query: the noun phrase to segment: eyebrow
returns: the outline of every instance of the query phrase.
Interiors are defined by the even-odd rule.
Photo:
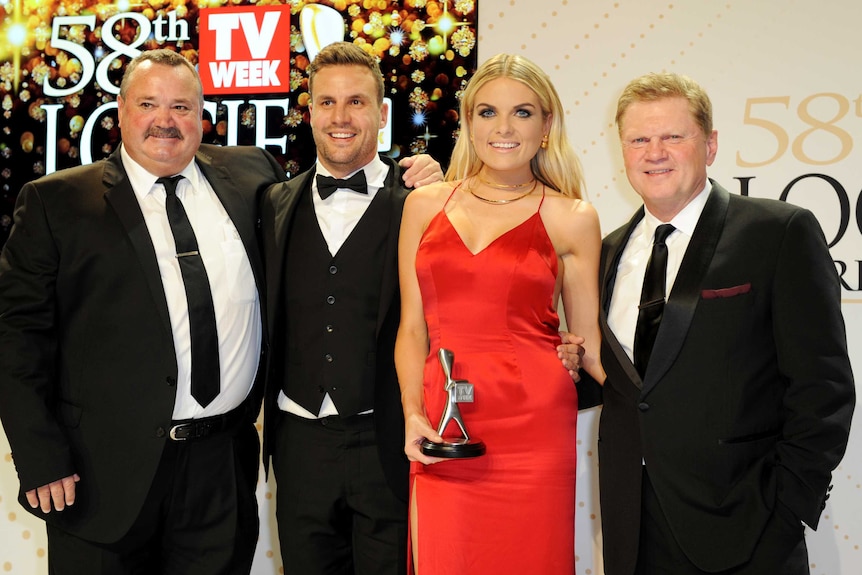
[[[349,95],[343,97],[344,100],[359,99],[370,99],[374,97],[368,94],[358,93],[353,94]],[[334,95],[323,93],[318,93],[311,97],[315,98],[319,98],[338,99]]]
[[[529,102],[526,102],[512,106],[513,109],[527,107],[534,108],[538,107],[534,104]],[[483,106],[491,108],[496,108],[497,106],[482,102],[476,103],[476,107]]]

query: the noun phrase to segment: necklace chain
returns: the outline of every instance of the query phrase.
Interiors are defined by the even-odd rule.
[[[478,195],[471,186],[468,186],[469,193],[482,202],[493,205],[505,205],[522,199],[531,194],[536,189],[536,180],[533,178],[531,188],[524,193],[513,198],[505,199],[491,199]],[[518,186],[523,187],[526,183]]]
[[[522,188],[532,183],[535,183],[535,178],[525,182],[517,184],[504,184],[493,182],[488,181],[483,178],[481,174],[477,174],[477,178],[478,178],[480,182],[492,188],[508,190],[514,190]]]

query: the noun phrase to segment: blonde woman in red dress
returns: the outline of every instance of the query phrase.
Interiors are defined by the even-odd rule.
[[[468,84],[461,103],[461,132],[444,182],[418,189],[406,198],[398,250],[403,313],[396,346],[396,362],[406,423],[406,453],[412,462],[410,514],[411,568],[419,575],[509,574],[573,574],[574,560],[577,394],[575,385],[557,357],[556,347],[560,342],[557,306],[562,301],[569,331],[585,337],[582,365],[598,382],[604,379],[599,360],[598,294],[599,222],[594,208],[582,199],[581,167],[566,137],[560,100],[548,77],[535,64],[520,56],[500,54],[484,63]],[[437,352],[442,347],[454,352],[453,377],[474,384],[475,402],[458,404],[469,433],[485,441],[487,453],[471,459],[441,459],[422,454],[421,440],[441,441],[435,427],[448,400]]]

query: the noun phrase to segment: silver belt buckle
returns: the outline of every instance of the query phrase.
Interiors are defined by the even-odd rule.
[[[169,436],[171,440],[178,441],[184,441],[188,440],[188,437],[177,437],[176,434],[177,430],[188,424],[177,424],[170,429]]]

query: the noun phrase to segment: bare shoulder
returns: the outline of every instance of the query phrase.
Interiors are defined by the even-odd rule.
[[[430,212],[435,213],[441,209],[453,191],[460,182],[437,182],[416,189],[408,194],[405,205],[405,210],[414,213],[423,213]]]
[[[587,246],[600,245],[601,236],[600,224],[597,212],[594,206],[585,200],[565,196],[557,192],[548,192],[541,213],[542,219],[549,236],[557,249],[558,253],[576,253]]]
[[[545,202],[542,208],[542,217],[546,224],[554,225],[584,227],[588,229],[599,224],[597,211],[591,203],[585,200],[570,197],[550,189],[546,191]]]

